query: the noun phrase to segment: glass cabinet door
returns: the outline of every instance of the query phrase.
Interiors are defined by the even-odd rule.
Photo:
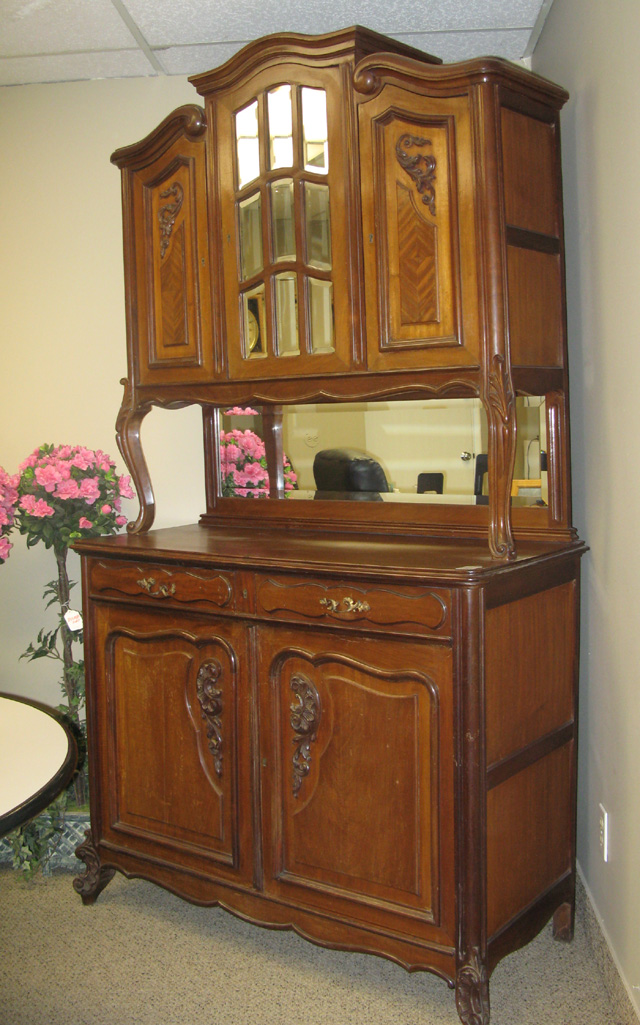
[[[337,67],[322,72],[280,64],[276,82],[273,71],[258,73],[250,83],[217,100],[220,215],[222,231],[226,333],[229,366],[232,377],[253,378],[323,373],[348,369],[351,363],[352,333],[350,274],[356,235],[349,227],[350,202],[343,92]]]

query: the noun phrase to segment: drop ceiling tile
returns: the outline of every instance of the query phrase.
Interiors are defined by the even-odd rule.
[[[449,32],[393,34],[394,39],[439,57],[446,62],[460,61],[481,56],[497,55],[512,60],[520,60],[529,36],[529,29],[505,31]],[[169,75],[179,74],[193,75],[216,68],[229,59],[250,40],[231,43],[219,43],[202,46],[181,46],[158,49],[154,51]]]
[[[442,32],[418,34],[395,34],[394,38],[439,57],[447,63],[460,61],[483,56],[498,56],[511,60],[521,59],[530,35],[530,29],[476,31],[470,32]]]
[[[60,53],[88,50],[112,50],[129,48],[135,45],[135,40],[116,10],[110,0],[0,0],[0,57]]]
[[[235,0],[227,5],[219,0],[124,0],[127,9],[146,39],[153,47],[224,42],[238,42],[274,32],[289,31],[320,33],[355,24],[363,24],[372,29],[395,36],[399,33],[490,29],[531,28],[535,23],[542,0],[432,0],[427,4],[416,5],[415,0],[368,0],[364,10],[361,0],[290,0],[264,0],[258,5],[252,0]]]
[[[109,78],[143,77],[154,75],[155,71],[141,51],[128,50],[102,53],[86,53],[9,58],[0,58],[0,86]]]
[[[177,46],[158,49],[154,49],[154,53],[160,61],[169,75],[183,74],[188,75],[193,75],[219,67],[229,59],[245,45],[249,40],[230,43],[215,43],[208,45]]]

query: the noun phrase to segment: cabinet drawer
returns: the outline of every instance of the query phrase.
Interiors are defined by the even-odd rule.
[[[136,564],[132,562],[95,560],[91,563],[89,573],[89,587],[91,596],[127,597],[146,604],[167,605],[208,610],[217,610],[234,607],[234,574],[200,568],[177,567],[147,563]]]
[[[399,585],[357,585],[341,580],[321,582],[282,577],[276,579],[264,577],[257,580],[257,613],[269,613],[270,618],[291,621],[312,621],[319,624],[365,624],[402,633],[418,633],[448,637],[451,633],[450,606],[450,592],[445,589],[406,587]]]

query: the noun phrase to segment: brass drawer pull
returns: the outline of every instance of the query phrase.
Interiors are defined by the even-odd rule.
[[[341,612],[366,612],[370,611],[370,606],[368,602],[364,601],[355,601],[351,596],[347,596],[341,599],[323,598],[319,599],[320,604],[330,612],[336,613]]]
[[[174,582],[170,585],[164,584],[159,584],[156,591],[152,591],[156,583],[155,577],[139,579],[136,583],[153,598],[165,598],[174,595],[176,591],[176,586]]]

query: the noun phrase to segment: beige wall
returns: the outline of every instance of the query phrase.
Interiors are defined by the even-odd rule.
[[[0,333],[2,384],[0,407],[0,464],[10,472],[37,446],[46,441],[100,448],[118,457],[113,428],[123,393],[118,381],[126,374],[120,191],[120,173],[108,160],[113,149],[142,138],[177,105],[200,100],[185,78],[157,78],[0,88]],[[52,617],[46,618],[41,598],[43,585],[55,575],[54,557],[40,546],[28,552],[18,535],[10,558],[0,569],[0,689],[58,702],[57,669],[54,663],[17,661],[43,624],[53,625]],[[142,429],[159,503],[158,524],[193,521],[204,508],[200,412],[196,408],[178,412],[152,411]],[[72,573],[77,578],[78,565],[73,556]]]
[[[578,854],[580,865],[637,1008],[640,1012],[640,626],[639,617],[640,565],[638,442],[640,438],[640,322],[640,81],[637,68],[640,51],[640,5],[637,1],[555,0],[532,61],[534,70],[563,84],[572,94],[562,118],[573,439],[574,519],[592,550],[584,561],[582,640],[580,781]],[[610,814],[611,860],[605,866],[599,851],[598,806],[601,801]]]

